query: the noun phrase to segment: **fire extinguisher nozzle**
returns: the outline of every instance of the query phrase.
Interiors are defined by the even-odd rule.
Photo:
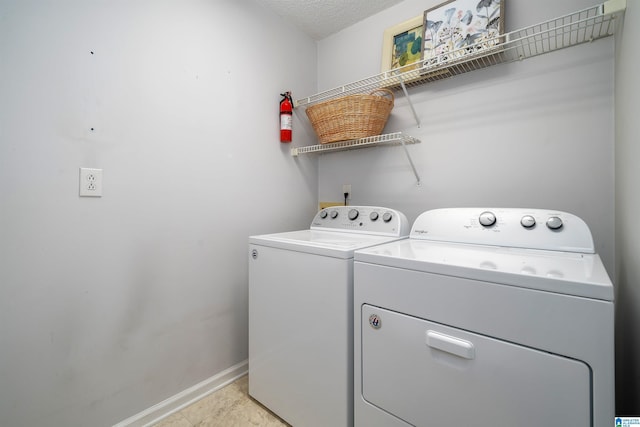
[[[284,97],[280,102],[280,142],[292,142],[292,116],[293,102],[291,96],[291,92],[288,91],[280,95]]]

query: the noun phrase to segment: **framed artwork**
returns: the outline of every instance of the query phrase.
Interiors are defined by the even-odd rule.
[[[408,65],[421,61],[422,57],[423,17],[421,15],[384,30],[382,55],[381,72]],[[411,68],[407,68],[402,71],[408,71]]]
[[[424,12],[423,37],[424,42],[423,53],[423,60],[435,58],[448,52],[456,51],[456,56],[479,52],[480,50],[492,48],[500,43],[500,37],[504,32],[504,0],[450,0]],[[449,59],[446,54],[440,59]]]

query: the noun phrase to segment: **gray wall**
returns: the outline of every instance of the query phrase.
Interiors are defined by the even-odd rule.
[[[252,0],[129,1],[121,0],[0,0],[0,424],[6,427],[112,425],[247,359],[247,237],[252,234],[307,227],[317,202],[317,162],[311,158],[291,159],[288,144],[279,143],[277,110],[282,90],[311,94],[316,88],[316,44]],[[78,170],[81,166],[104,169],[104,197],[95,199],[78,198]],[[312,142],[297,120],[296,146]]]
[[[640,415],[640,237],[640,232],[637,225],[637,218],[640,211],[640,193],[637,188],[640,183],[640,123],[638,119],[638,99],[640,99],[640,84],[638,80],[638,70],[640,66],[637,42],[640,38],[640,4],[636,1],[628,1],[623,30],[617,35],[616,90],[616,249],[617,302],[616,308],[617,410],[620,415]]]

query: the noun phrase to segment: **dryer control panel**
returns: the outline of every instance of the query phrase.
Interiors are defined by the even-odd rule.
[[[595,253],[594,245],[591,233],[586,223],[575,215],[565,212],[540,209],[506,208],[445,208],[425,212],[418,217],[412,227],[410,238],[415,239],[474,244],[586,253]]]
[[[316,230],[332,231],[359,232],[365,234],[370,234],[402,237],[409,235],[410,225],[406,217],[403,213],[393,209],[383,207],[365,206],[335,206],[323,209],[316,214],[309,229]]]

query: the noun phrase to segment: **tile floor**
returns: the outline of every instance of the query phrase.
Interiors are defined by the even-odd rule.
[[[271,412],[248,395],[248,376],[245,375],[234,382],[155,424],[154,427],[248,427],[252,426],[267,427],[289,427],[289,425],[280,419]]]

